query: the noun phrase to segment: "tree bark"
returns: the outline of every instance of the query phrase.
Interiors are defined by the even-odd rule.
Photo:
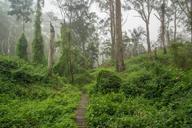
[[[52,74],[53,60],[54,49],[54,45],[55,31],[53,26],[51,22],[50,25],[50,38],[49,47],[48,62],[48,73],[51,77]]]
[[[115,12],[114,5],[114,0],[110,0],[110,13],[111,27],[111,39],[112,43],[111,56],[112,60],[115,60],[115,14],[114,10]]]
[[[161,39],[163,47],[164,54],[168,53],[167,52],[165,42],[165,0],[163,0],[162,7],[161,6],[162,12],[162,19],[161,24],[162,28],[161,31],[162,29],[161,35]]]
[[[120,72],[125,70],[124,58],[124,54],[123,56],[124,52],[123,48],[122,35],[122,30],[121,17],[122,13],[121,15],[121,0],[116,0],[116,8],[115,6],[116,10],[115,9],[116,13],[116,69],[119,73]]]
[[[174,16],[174,42],[176,42],[177,36],[177,11],[175,7]]]

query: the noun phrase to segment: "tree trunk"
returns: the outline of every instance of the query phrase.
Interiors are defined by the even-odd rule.
[[[177,11],[175,6],[174,17],[174,42],[176,42],[177,36]]]
[[[150,36],[149,23],[150,22],[146,22],[146,26],[147,34],[147,39],[148,53],[150,54],[151,53],[151,49]]]
[[[189,8],[191,8],[190,11],[190,22],[191,34],[191,44],[192,42],[192,0],[190,0],[191,7]]]
[[[71,77],[71,83],[74,83],[74,75],[73,70],[74,72],[73,68],[72,57],[72,51],[71,44],[72,46],[71,42],[72,44],[71,39],[71,26],[72,20],[71,22],[72,12],[70,15],[69,25],[70,23],[69,27],[70,25],[69,29],[70,27],[69,35],[68,40],[69,38],[68,42],[69,40],[69,55],[68,53],[69,57],[69,70]]]
[[[121,17],[122,13],[121,15],[121,0],[116,0],[116,69],[119,73],[120,72],[125,70],[124,58],[123,54],[124,54],[123,46],[122,37],[122,30]]]
[[[167,29],[166,34],[167,40],[167,44],[169,47],[170,43],[170,33],[168,29]]]
[[[55,31],[53,26],[51,22],[50,25],[50,38],[49,47],[48,62],[48,73],[51,77],[52,74],[53,60],[54,49],[54,45]]]
[[[114,10],[115,12],[114,7],[114,0],[110,0],[110,12],[111,26],[111,39],[112,43],[111,56],[112,60],[115,60],[115,14]]]
[[[163,3],[161,8],[162,10],[162,19],[161,24],[162,28],[161,39],[163,47],[164,54],[168,53],[167,52],[165,42],[165,0],[163,0]]]
[[[25,25],[24,16],[23,18],[22,25],[23,33],[25,33]]]

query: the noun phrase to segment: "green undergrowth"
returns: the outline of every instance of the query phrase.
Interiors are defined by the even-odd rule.
[[[114,70],[106,70],[100,69],[96,70],[94,74],[98,76],[96,82],[94,82],[87,87],[86,88],[90,95],[90,104],[88,109],[87,116],[88,121],[91,128],[188,128],[192,127],[192,68],[187,64],[187,69],[184,67],[176,64],[174,58],[172,54],[164,55],[160,54],[156,57],[151,58],[146,55],[143,55],[126,60],[126,71],[119,73],[115,73]],[[101,78],[101,74],[106,74],[106,71],[108,75]],[[191,59],[190,57],[187,59]],[[98,92],[98,88],[100,89]]]
[[[80,93],[79,89],[73,86],[66,83],[64,79],[57,76],[48,77],[46,71],[46,67],[42,65],[38,66],[39,65],[32,65],[24,61],[17,58],[14,58],[2,56],[0,58],[0,120],[0,127],[3,128],[76,128],[75,119],[75,111],[80,99]]]

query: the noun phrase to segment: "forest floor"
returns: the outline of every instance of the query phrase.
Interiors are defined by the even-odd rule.
[[[88,94],[87,94],[83,92],[82,91],[81,98],[81,99],[78,107],[76,111],[76,123],[78,127],[79,128],[88,128],[86,120],[86,116],[85,118],[86,114],[86,109],[88,105],[89,99]]]

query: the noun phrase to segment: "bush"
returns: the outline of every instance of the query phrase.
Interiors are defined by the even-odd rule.
[[[88,84],[92,82],[94,78],[92,75],[87,72],[82,73],[75,76],[75,80],[74,83],[79,85],[83,85]]]
[[[148,71],[144,70],[140,70],[140,71],[130,73],[128,77],[128,80],[124,83],[123,84],[121,88],[121,89],[127,97],[132,97],[139,96],[144,93],[147,88],[149,82],[152,78],[152,76]]]
[[[45,81],[43,82],[48,81],[48,79],[46,75],[45,68],[41,66],[35,66],[31,65],[28,63],[20,59],[16,58],[11,58],[0,56],[0,77],[4,79],[5,80],[15,83],[19,83],[26,84],[40,82]]]
[[[100,71],[99,75],[98,73],[97,81],[95,89],[96,92],[100,92],[104,94],[111,92],[118,92],[121,86],[121,84],[122,80],[112,72],[103,70],[101,71]]]
[[[173,43],[171,46],[171,52],[173,56],[174,63],[179,67],[184,69],[188,69],[192,67],[192,44],[190,43]]]

